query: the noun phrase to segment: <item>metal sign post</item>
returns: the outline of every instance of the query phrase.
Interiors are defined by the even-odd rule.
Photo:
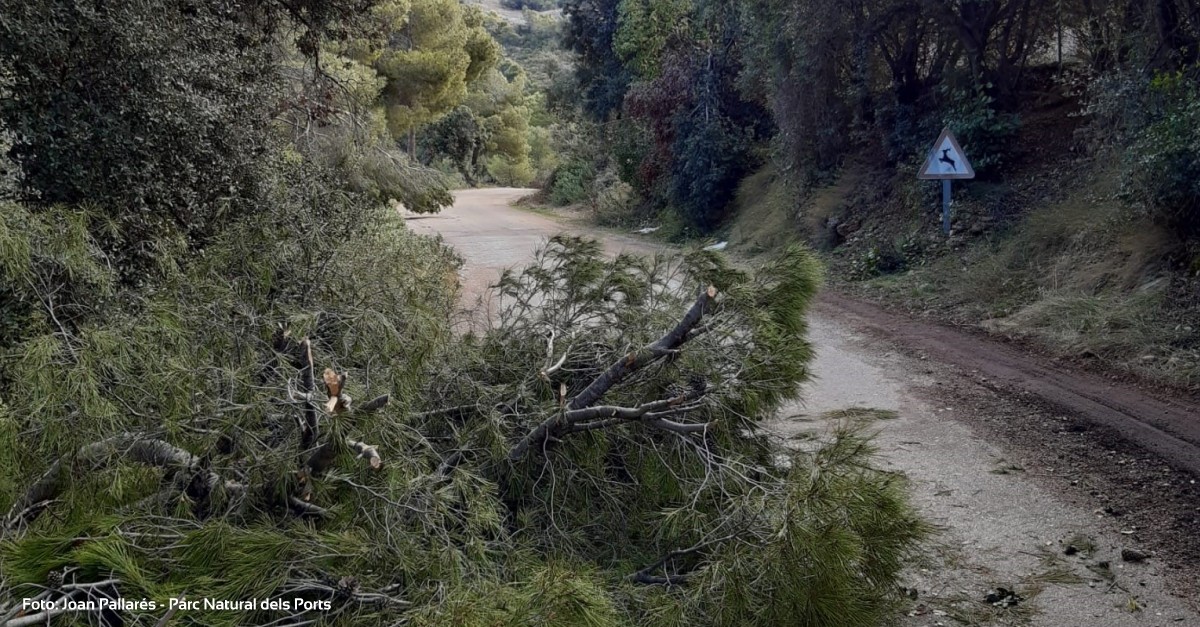
[[[951,179],[942,179],[942,224],[943,230],[946,234],[950,233],[951,226],[950,217],[951,189]]]
[[[961,147],[949,129],[944,129],[931,150],[924,165],[919,172],[918,178],[924,180],[942,180],[942,230],[948,235],[950,230],[951,181],[957,179],[972,179],[976,176],[974,170]]]

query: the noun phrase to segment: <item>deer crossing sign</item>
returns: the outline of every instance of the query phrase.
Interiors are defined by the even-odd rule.
[[[948,129],[944,129],[936,142],[919,174],[918,179],[973,179],[975,175],[974,169],[954,136]]]
[[[951,231],[950,208],[951,204],[951,181],[955,179],[972,179],[976,176],[973,168],[955,137],[948,128],[943,130],[935,143],[918,175],[919,179],[941,180],[942,188],[942,229],[948,236]]]

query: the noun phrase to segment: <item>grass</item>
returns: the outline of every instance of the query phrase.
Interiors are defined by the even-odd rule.
[[[871,294],[961,324],[974,324],[1000,336],[1032,341],[1060,356],[1090,360],[1109,368],[1129,372],[1150,381],[1200,390],[1200,325],[1187,322],[1196,319],[1198,305],[1188,296],[1187,279],[1173,272],[1165,260],[1179,251],[1179,244],[1161,229],[1133,217],[1129,208],[1116,199],[1115,185],[1099,171],[1052,204],[1030,208],[1025,217],[1012,227],[977,240],[951,254],[937,253],[911,261],[911,271],[869,280],[862,285]]]
[[[792,194],[773,166],[767,166],[745,179],[739,187],[735,200],[734,219],[730,227],[729,238],[731,246],[751,254],[777,249],[796,239],[799,233],[794,223],[794,218],[797,207]]]

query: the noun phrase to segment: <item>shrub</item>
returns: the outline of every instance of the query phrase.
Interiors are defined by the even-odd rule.
[[[638,199],[633,187],[618,178],[610,169],[597,177],[594,183],[593,200],[593,215],[598,224],[609,226],[631,226],[635,221],[635,211]]]
[[[969,151],[972,164],[978,174],[994,173],[1005,163],[1011,143],[1021,125],[1018,114],[998,112],[994,99],[988,93],[989,85],[976,85],[969,88],[952,88],[945,85],[942,89],[943,96],[949,101],[943,117],[946,125],[953,131],[965,150]]]
[[[582,203],[588,200],[591,196],[592,186],[596,178],[595,169],[590,160],[582,158],[572,158],[559,165],[554,171],[549,182],[550,192],[550,199],[553,204],[560,206]]]
[[[1179,73],[1158,75],[1149,84],[1146,104],[1151,116],[1149,123],[1135,134],[1134,143],[1125,160],[1125,193],[1128,198],[1141,206],[1150,219],[1172,230],[1183,239],[1200,238],[1200,87]]]

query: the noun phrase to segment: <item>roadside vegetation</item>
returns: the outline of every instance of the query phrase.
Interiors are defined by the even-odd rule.
[[[453,176],[518,185],[554,169],[592,185],[578,156],[553,168],[541,162],[533,129],[595,122],[548,118],[523,69],[503,57],[499,27],[477,11],[448,0],[336,0],[273,3],[0,1],[0,139],[5,149],[0,204],[0,623],[7,625],[751,625],[872,626],[894,617],[900,572],[929,529],[911,507],[902,477],[873,468],[870,441],[848,430],[789,449],[762,426],[810,374],[805,314],[822,278],[819,261],[804,247],[784,247],[749,270],[732,269],[718,254],[605,258],[596,242],[562,236],[546,243],[530,267],[511,270],[491,289],[496,315],[456,332],[458,258],[442,242],[411,233],[396,208],[428,213],[452,203]],[[255,609],[167,611],[171,597],[224,602],[275,599],[289,604]],[[23,598],[96,603],[89,611],[21,607]],[[99,604],[119,599],[159,604],[111,610]]]
[[[937,317],[1027,339],[1057,355],[1177,387],[1200,390],[1200,196],[1196,187],[1200,35],[1200,6],[1190,0],[920,2],[916,0],[699,2],[673,0],[577,0],[565,2],[566,45],[574,53],[582,100],[578,111],[593,140],[563,151],[545,197],[550,204],[587,206],[599,224],[650,229],[671,240],[728,239],[735,250],[755,254],[802,239],[823,252],[833,282]],[[940,233],[938,187],[915,178],[931,144],[945,126],[958,136],[979,175],[975,181],[955,183],[953,237]]]

